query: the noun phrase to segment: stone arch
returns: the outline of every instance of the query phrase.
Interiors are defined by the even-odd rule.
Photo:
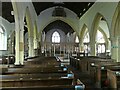
[[[62,27],[60,27],[60,26],[63,26],[61,25],[58,27],[55,28],[58,29],[58,32],[59,32],[59,30],[62,30],[63,32],[64,32],[64,34],[66,34],[67,35],[69,31],[71,31],[71,33],[74,32],[73,28],[65,22],[61,20],[55,20],[55,21],[53,20],[54,21],[48,24],[43,30],[45,30],[45,32],[48,32],[48,30],[46,31],[47,27],[52,26],[52,24],[54,25],[55,23],[57,23],[59,24],[62,23],[63,25],[68,26],[66,28],[67,28],[66,31],[63,31],[65,29],[65,27],[62,28]],[[69,30],[67,31],[68,28]],[[52,28],[49,28],[52,29]],[[57,24],[56,25],[57,25]],[[72,30],[72,31],[71,30]],[[61,35],[60,35],[61,36]]]
[[[34,32],[31,31],[33,30],[29,28],[33,28],[32,25],[33,25],[32,22],[30,12],[29,7],[26,7],[25,17],[23,18],[26,18],[27,26],[28,30],[28,34],[31,36],[32,35],[33,37],[34,33]]]
[[[119,36],[120,34],[120,30],[118,30],[118,27],[120,27],[120,22],[119,24],[120,20],[120,2],[119,2],[114,14],[112,19],[111,30],[111,34],[110,32],[111,38],[114,37]]]
[[[86,24],[84,24],[81,30],[80,35],[81,38],[79,39],[81,40],[80,43],[80,52],[83,52],[87,54],[84,54],[88,56],[89,51],[88,53],[89,46],[89,43],[87,42],[88,43],[84,43],[84,38],[87,33],[89,34],[89,32],[88,28]]]
[[[99,27],[99,31],[102,33],[106,43],[108,42],[108,39],[106,33],[102,30],[103,29]]]
[[[74,31],[75,30],[76,32],[78,29],[74,26],[74,20],[73,23],[71,19],[70,21],[66,16],[66,18],[62,17],[55,17],[53,18],[52,16],[52,19],[50,19],[41,29],[41,33],[42,31],[46,26],[54,21],[59,20],[60,20],[66,23],[72,27]],[[70,16],[72,15],[73,18],[73,16],[77,18],[74,19],[78,18],[76,13],[75,13],[71,10],[67,8],[60,6],[63,8],[64,8],[65,11],[71,13],[69,14],[72,14],[67,16],[71,18]],[[39,17],[42,15],[46,14],[46,11],[47,13],[49,9],[51,11],[54,10],[55,7],[51,7],[49,8],[44,10],[40,13]],[[50,16],[47,16],[51,18],[51,14],[51,12],[50,12]],[[48,12],[48,14],[49,14],[49,13]],[[76,29],[77,29],[77,30],[76,30]]]
[[[95,41],[96,37],[97,31],[99,28],[99,24],[101,19],[105,20],[107,23],[108,26],[108,23],[104,16],[102,14],[98,13],[97,13],[94,19],[91,27],[90,36],[90,41],[91,51],[91,55],[96,55],[96,39]]]
[[[109,44],[109,40],[106,34],[102,28],[100,26],[98,29],[102,34],[105,41],[105,46],[106,50],[110,49],[108,48],[110,43]]]
[[[88,28],[86,24],[84,24],[81,30],[80,35],[80,42],[82,45],[83,41],[84,35],[88,32],[90,31],[86,30]]]
[[[34,54],[34,32],[35,34],[34,29],[34,25],[32,19],[31,13],[30,12],[29,7],[26,7],[25,17],[24,17],[26,20],[28,32],[28,42],[29,40],[28,45],[29,45],[28,48],[29,46],[28,52],[29,57],[30,56],[34,56],[35,52]]]
[[[112,19],[111,30],[110,36],[111,44],[111,58],[117,61],[117,63],[120,59],[120,46],[119,48],[120,44],[120,2],[119,2],[117,7],[116,8],[114,15]]]
[[[107,22],[107,21],[103,15],[99,13],[97,13],[93,21],[91,29],[90,38],[95,41],[95,37],[97,32],[97,30],[99,27],[99,23],[102,18]],[[108,23],[107,24],[108,26]]]
[[[34,25],[33,29],[34,27],[33,31],[34,29],[33,33],[35,34],[33,34],[34,40],[34,49],[37,49],[38,47],[37,42],[38,44],[38,31],[37,26],[37,22],[35,20]]]

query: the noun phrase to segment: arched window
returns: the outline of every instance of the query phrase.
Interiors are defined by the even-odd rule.
[[[105,40],[103,35],[98,29],[97,31],[96,41],[97,43],[97,53],[100,54],[101,53],[105,53],[106,48],[105,47]]]
[[[89,33],[87,32],[84,37],[83,43],[89,43],[90,42]]]
[[[6,42],[5,37],[5,33],[2,27],[0,27],[0,50],[5,50],[6,49],[5,40]]]
[[[55,43],[60,43],[60,36],[58,32],[56,31],[55,31],[52,36],[52,42]]]
[[[78,36],[76,36],[75,41],[75,43],[79,43],[79,39]]]
[[[83,37],[84,48],[84,52],[87,54],[91,53],[90,52],[90,48],[89,45],[90,39],[89,34],[90,33],[86,32],[84,38]],[[89,55],[87,55],[87,56],[88,56]]]
[[[76,34],[75,41],[75,51],[76,53],[79,52],[79,39],[77,35]]]
[[[97,43],[105,43],[105,41],[102,33],[98,30],[97,29],[97,34],[96,39]]]

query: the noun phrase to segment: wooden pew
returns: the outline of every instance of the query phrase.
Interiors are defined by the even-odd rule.
[[[82,68],[82,72],[85,72],[91,75],[92,77],[94,73],[93,70],[94,72],[94,68],[91,67],[91,65],[92,63],[97,64],[102,64],[112,62],[114,61],[111,59],[106,59],[96,58],[92,58],[86,57],[88,58],[84,58],[80,59],[82,60],[81,66]]]
[[[63,70],[63,69],[68,67],[64,66],[50,66],[46,67],[48,66],[36,65],[33,65],[29,66],[25,66],[21,67],[17,66],[19,67],[10,66],[8,70],[14,70],[12,69],[16,70],[27,69],[35,69],[44,70],[48,70],[52,69],[53,70]]]
[[[36,65],[43,67],[51,67],[49,68],[53,67],[56,68],[57,67],[61,67],[61,64],[60,59],[59,61],[57,57],[43,57],[45,58],[41,57],[43,58],[38,59],[40,58],[35,58],[35,60],[31,60],[27,62],[26,61],[27,65],[24,65],[28,67],[28,66],[35,66],[36,68]],[[64,68],[63,65],[62,68]],[[37,59],[37,60],[36,61],[36,59]],[[30,64],[31,65],[29,65],[29,64]]]
[[[0,90],[84,90],[84,85],[80,84],[82,85],[62,85],[48,86],[41,86],[27,87],[8,87],[10,88],[6,87],[5,87]]]
[[[14,64],[15,60],[15,56],[13,55],[7,55],[5,56],[0,56],[0,64]]]
[[[49,64],[53,65],[56,64],[60,64],[60,60],[58,61],[59,60],[55,57],[37,57],[33,58],[31,60],[31,58],[27,60],[27,64],[45,64],[49,65]]]
[[[95,84],[96,87],[99,88],[104,87],[104,82],[106,81],[107,77],[107,71],[102,69],[101,70],[102,65],[106,64],[110,65],[109,64],[115,63],[113,62],[114,60],[107,58],[109,59],[105,58],[103,58],[91,56],[89,57],[76,57],[78,58],[71,57],[71,62],[70,60],[71,66],[72,66],[76,68],[78,68],[78,70],[79,70],[84,73],[86,73],[90,75],[91,79]],[[79,61],[79,64],[78,63]],[[79,65],[79,68],[78,67]]]
[[[50,85],[46,86],[48,85],[40,86],[31,86],[17,87],[2,87],[1,90],[34,90],[32,89],[36,90],[40,90],[38,89],[43,90],[84,90],[85,88],[85,86],[78,78],[75,85],[74,84],[72,85],[56,85],[48,86]]]
[[[63,77],[74,77],[74,74],[72,73],[58,73],[60,74],[56,73],[51,73],[47,74],[41,73],[43,74],[9,74],[7,75],[3,74],[5,75],[0,75],[0,79],[10,79],[8,78],[13,79],[16,77],[19,78],[45,78],[50,77],[48,78],[56,77],[60,77],[58,78]]]
[[[0,74],[3,74],[8,71],[8,66],[6,65],[0,65]]]
[[[6,74],[30,74],[37,73],[35,74],[40,73],[67,73],[67,70],[59,69],[53,69],[53,70],[50,68],[45,68],[47,69],[43,68],[45,69],[35,68],[28,69],[26,68],[9,68],[7,72],[3,73]]]
[[[68,74],[66,78],[66,75],[65,77],[63,76],[64,77],[60,76],[62,77],[55,76],[53,77],[49,77],[46,75],[45,77],[45,75],[40,78],[39,74],[37,77],[34,75],[32,75],[32,77],[33,78],[29,77],[31,75],[27,75],[29,76],[22,75],[22,77],[17,77],[20,75],[8,75],[6,76],[4,75],[1,80],[2,80],[0,84],[2,83],[2,90],[22,90],[35,89],[39,90],[37,89],[53,90],[62,90],[66,89],[73,90],[84,90],[85,86],[81,81],[77,79],[77,82],[75,83],[73,83],[74,77],[73,78],[72,74]],[[51,74],[49,75],[51,76]]]
[[[34,65],[34,64],[29,66],[25,65],[9,65],[9,68],[51,68],[60,69],[67,68],[67,66],[63,65],[44,65],[38,64]]]
[[[27,73],[25,74],[36,73],[67,73],[68,71],[67,67],[65,66],[47,66],[49,67],[38,65],[33,65],[29,66],[17,66],[19,67],[15,66],[9,66],[8,70],[5,72],[3,73],[6,74],[24,74]]]
[[[43,61],[28,61],[24,64],[27,66],[32,65],[36,65],[40,64],[44,66],[48,66],[57,65],[61,65],[61,63],[60,62],[52,61],[46,62],[48,61],[41,62]]]
[[[41,86],[48,85],[46,86],[50,85],[48,86],[55,85],[56,85],[57,82],[57,85],[71,85],[73,80],[72,78],[63,77],[59,78],[55,78],[57,77],[53,78],[39,78],[35,79],[35,78],[30,79],[29,77],[29,79],[25,78],[24,79],[20,78],[19,79],[17,78],[16,78],[12,79],[14,78],[10,79],[2,79],[1,83],[2,85],[2,87],[17,87],[32,86]]]
[[[120,67],[118,70],[118,67],[116,71],[115,69],[113,70],[107,69],[107,76],[109,83],[108,81],[109,85],[108,88],[110,88],[112,90],[119,90],[120,88]]]
[[[70,65],[74,67],[78,70],[81,70],[80,65],[80,59],[78,57],[78,59],[75,57],[70,57]]]
[[[60,62],[57,62],[56,58],[54,57],[43,57],[45,58],[41,57],[43,58],[37,57],[34,58],[33,57],[31,61],[36,63],[37,64],[31,63],[31,65],[27,64],[29,65],[19,66],[9,65],[8,72],[5,72],[5,74],[11,74],[18,73],[16,74],[23,73],[27,73],[25,74],[32,73],[53,73],[51,72],[56,73],[66,73],[67,71],[67,67],[65,66],[61,66]],[[41,62],[41,64],[38,64],[38,62]],[[28,62],[30,61],[26,62],[26,63],[30,63]]]
[[[77,57],[73,58],[75,57],[70,57],[70,62],[71,66],[75,67],[76,68],[82,72],[87,73],[91,75],[92,75],[92,71],[94,71],[92,69],[94,68],[91,68],[91,63],[97,64],[101,63],[102,64],[112,62],[114,61],[111,59],[104,59],[104,58],[89,56],[91,57]]]
[[[74,77],[70,77],[72,76],[69,74],[67,76],[64,74],[67,74],[67,70],[62,67],[58,66],[60,65],[55,63],[57,62],[58,63],[55,59],[51,58],[51,60],[46,60],[46,58],[41,59],[45,61],[41,62],[42,61],[38,58],[37,57],[35,61],[34,59],[29,62],[35,62],[35,63],[36,64],[32,63],[27,64],[29,61],[26,62],[26,65],[30,65],[31,64],[31,66],[14,67],[9,66],[8,71],[5,75],[2,75],[0,83],[0,86],[2,83],[2,86],[1,86],[3,90],[7,89],[8,90],[26,90],[35,89],[39,90],[37,89],[48,90],[62,90],[67,89],[72,90],[76,89],[74,90],[82,90],[79,88],[83,88],[81,89],[83,90],[85,86],[84,85],[82,82],[78,83],[80,84],[76,86],[74,81]],[[37,62],[40,62],[39,65]],[[47,65],[44,67],[43,66],[43,65]],[[57,66],[57,67],[54,66],[58,65]],[[45,74],[46,72],[48,74]],[[48,67],[46,67],[47,66],[48,64]],[[43,73],[44,71],[45,73]],[[56,64],[53,64],[54,63]],[[32,86],[34,87],[31,87]]]
[[[50,85],[48,86],[55,85],[72,85],[73,83],[74,78],[73,74],[67,74],[67,76],[63,74],[63,76],[58,74],[52,74],[54,75],[50,74],[48,74],[44,75],[46,74],[41,75],[39,74],[40,75],[36,74],[38,75],[32,74],[26,75],[21,74],[19,75],[5,75],[1,76],[2,80],[1,78],[2,87],[21,87],[34,85],[32,86],[38,86],[38,85],[42,86],[46,85],[44,86],[48,85],[46,86]]]
[[[111,69],[109,68],[114,69],[118,69],[116,68],[120,69],[119,68],[120,63],[116,62],[112,63],[109,63],[105,64],[107,63],[94,65],[95,69],[95,72],[94,79],[96,87],[101,87],[99,88],[106,87],[107,87],[107,83],[108,85],[107,80],[107,69]]]

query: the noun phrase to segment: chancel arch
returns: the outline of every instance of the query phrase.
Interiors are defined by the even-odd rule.
[[[70,26],[66,23],[60,20],[57,20],[53,22],[48,25],[48,26],[44,28],[43,32],[44,32],[42,36],[46,36],[45,37],[44,41],[45,40],[42,44],[42,51],[44,46],[44,52],[48,53],[46,52],[52,53],[49,55],[61,54],[59,55],[63,54],[68,53],[68,49],[70,46],[66,45],[71,42],[68,40],[70,37],[69,35],[71,35],[67,32],[72,32],[70,33],[74,32],[74,31],[71,26]]]
[[[53,16],[53,13],[56,7],[51,7],[42,11],[39,15],[38,17],[39,19],[39,24],[42,24],[42,26],[40,26],[40,32],[42,32],[46,26],[47,26],[51,23],[58,20],[62,21],[66,23],[74,29],[74,31],[77,31],[78,27],[75,25],[78,24],[77,20],[78,22],[78,18],[76,14],[77,13],[75,13],[71,10],[67,8],[61,6],[59,7],[64,9],[64,13],[66,13],[65,18],[63,14],[63,16]],[[46,18],[41,18],[44,16]],[[44,22],[42,22],[43,19]]]

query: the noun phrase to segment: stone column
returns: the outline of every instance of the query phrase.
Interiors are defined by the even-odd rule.
[[[54,45],[54,57],[55,55],[55,43]]]
[[[116,61],[120,62],[120,36],[118,39],[118,60]]]
[[[14,49],[15,45],[14,47],[14,41],[12,41],[12,49],[11,53],[14,54]]]
[[[15,35],[16,36],[15,39],[16,43],[15,41],[15,63],[13,64],[18,65],[23,65],[24,59],[24,35],[23,37],[24,33],[23,34],[24,30],[21,30],[19,26],[17,26],[18,24],[17,22],[16,26]]]
[[[90,44],[90,55],[92,56],[96,56],[96,45],[95,41],[91,41]]]
[[[34,48],[33,41],[33,37],[31,36],[29,36],[28,40],[29,38],[29,46],[28,44],[29,50],[29,57],[33,57],[34,55]]]
[[[68,58],[69,60],[70,48],[70,43],[68,43],[67,51],[68,53]]]
[[[72,53],[73,55],[74,48],[74,44],[72,44]]]
[[[20,30],[20,42],[19,43],[20,47],[19,45],[20,54],[20,58],[19,61],[20,59],[20,64],[23,65],[24,59],[24,30]]]
[[[61,43],[60,45],[60,57],[61,55]]]
[[[34,42],[34,49],[37,49],[38,47],[38,41],[35,37]]]
[[[49,51],[50,49],[50,56],[52,56],[52,51],[51,53],[52,47],[50,43],[49,49],[50,47]]]
[[[38,40],[34,38],[34,56],[38,56]]]
[[[65,43],[64,45],[64,57],[65,55]]]
[[[19,10],[17,6],[17,3],[13,1],[15,0],[12,0],[12,4],[14,12],[15,22],[15,63],[13,64],[18,65],[23,65],[24,57],[24,35],[23,37],[24,33],[23,34],[24,30],[24,24],[22,20],[22,17],[20,16],[19,15],[18,11],[19,13],[18,9]]]
[[[45,56],[47,56],[47,51],[46,53],[47,47],[47,43],[45,42],[44,48]]]
[[[80,52],[83,52],[84,50],[84,45],[85,44],[81,43],[80,48]]]
[[[39,48],[38,52],[38,56],[42,55],[42,51],[43,43],[42,44],[39,40],[38,42],[38,50]]]
[[[19,45],[19,41],[20,41],[19,37],[20,39],[19,34],[19,27],[16,27],[15,34],[16,38],[15,36],[15,63],[13,64],[18,65],[20,65],[19,59],[20,61],[20,57],[19,50],[20,52]],[[17,25],[16,24],[16,26],[17,26]]]
[[[118,42],[118,38],[116,37],[112,37],[111,40],[111,58],[115,60],[117,63],[118,61],[118,51],[119,51],[118,47],[119,43]]]

